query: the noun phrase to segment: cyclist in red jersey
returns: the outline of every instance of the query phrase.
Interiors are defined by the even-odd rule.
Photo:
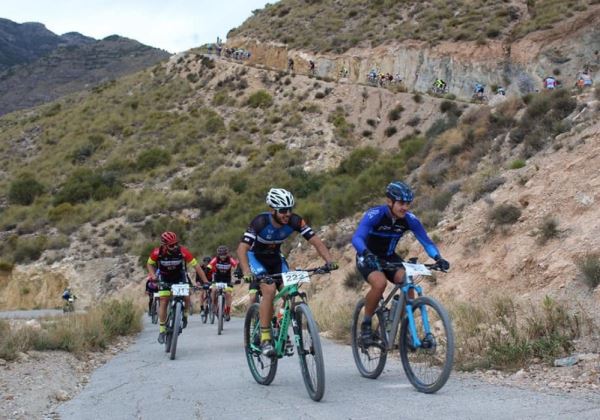
[[[161,234],[160,242],[160,246],[153,249],[148,259],[147,264],[149,275],[154,281],[159,280],[159,296],[160,300],[159,315],[159,333],[158,342],[163,344],[165,339],[166,325],[167,307],[170,296],[171,285],[175,283],[185,283],[189,282],[186,269],[188,264],[194,268],[202,283],[208,283],[206,276],[193,256],[188,249],[183,246],[179,245],[177,235],[173,232],[168,231]],[[190,299],[188,295],[185,299],[185,307],[183,321],[183,327],[187,327],[187,318],[189,313],[190,303]]]
[[[226,322],[230,320],[230,313],[233,287],[231,277],[232,269],[237,269],[239,262],[230,255],[228,246],[222,245],[217,248],[217,256],[212,259],[208,265],[211,270],[211,276],[213,283],[220,282],[228,284],[225,290],[225,304],[224,313]],[[213,304],[213,308],[217,308],[217,301],[216,303],[217,293],[212,293]],[[239,284],[240,280],[236,280],[235,283]]]

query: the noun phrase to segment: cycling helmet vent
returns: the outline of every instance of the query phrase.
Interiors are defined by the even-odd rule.
[[[410,187],[404,183],[399,181],[395,181],[387,185],[386,191],[386,196],[392,200],[397,201],[412,202],[414,198],[414,194]]]
[[[288,191],[284,189],[276,188],[271,188],[268,193],[266,199],[266,203],[271,207],[276,209],[281,208],[292,208],[295,203],[293,195]]]

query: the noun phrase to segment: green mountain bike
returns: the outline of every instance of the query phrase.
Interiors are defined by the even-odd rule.
[[[363,343],[360,336],[360,328],[364,315],[364,299],[359,300],[354,311],[352,326],[352,349],[355,362],[361,375],[368,378],[375,379],[383,372],[388,353],[398,347],[402,364],[409,381],[419,391],[425,393],[434,393],[443,387],[449,377],[452,368],[454,352],[454,337],[450,317],[442,305],[432,298],[423,295],[422,287],[414,283],[414,277],[431,275],[430,269],[442,271],[436,264],[417,264],[414,258],[410,262],[396,263],[381,263],[382,269],[394,270],[400,268],[405,268],[404,283],[395,286],[388,296],[381,300],[372,318],[373,338],[369,343]],[[409,298],[414,294],[418,295],[416,299]]]
[[[259,303],[253,303],[249,308],[246,314],[244,326],[244,342],[247,361],[252,375],[259,384],[268,385],[273,381],[276,373],[278,359],[287,356],[292,356],[294,351],[294,345],[289,341],[288,330],[291,321],[303,379],[310,398],[319,402],[323,396],[325,388],[325,378],[323,357],[318,328],[306,300],[306,294],[299,290],[303,283],[310,283],[310,275],[327,273],[330,271],[325,267],[311,269],[291,271],[286,273],[259,276],[257,280],[263,283],[272,284],[276,278],[282,278],[283,286],[276,295],[274,301],[275,308],[281,307],[283,301],[283,314],[280,320],[275,314],[271,323],[272,337],[276,354],[273,358],[262,355],[260,345]]]

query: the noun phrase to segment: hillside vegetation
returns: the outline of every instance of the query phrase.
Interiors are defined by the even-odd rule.
[[[253,12],[254,16],[229,32],[228,37],[240,36],[266,41],[278,41],[286,44],[291,48],[321,52],[341,53],[353,47],[370,48],[390,41],[419,40],[434,44],[444,41],[477,41],[484,44],[487,39],[515,40],[535,30],[548,29],[554,24],[579,12],[584,12],[590,5],[597,4],[597,0],[527,0],[507,1],[485,0],[418,1],[414,0],[372,0],[367,2],[358,0],[341,1],[333,0],[284,0]]]

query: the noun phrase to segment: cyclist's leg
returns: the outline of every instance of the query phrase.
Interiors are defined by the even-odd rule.
[[[233,288],[232,286],[228,286],[227,290],[226,288],[225,299],[225,310],[226,314],[229,314],[232,302],[232,292]]]
[[[167,310],[170,294],[170,283],[161,283],[159,290],[159,337],[158,339],[161,344],[164,342],[164,335],[166,331],[166,326]]]

